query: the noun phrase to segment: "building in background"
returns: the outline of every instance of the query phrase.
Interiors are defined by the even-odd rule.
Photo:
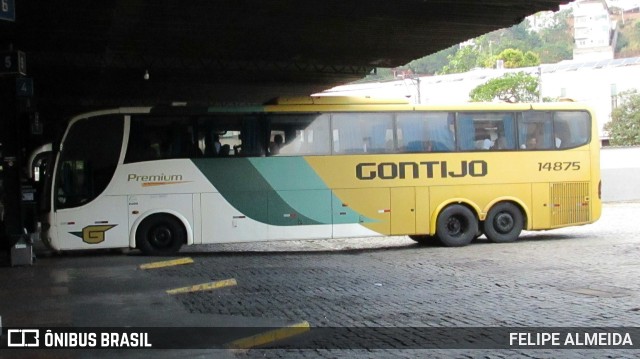
[[[609,8],[604,0],[587,0],[575,2],[573,7],[574,25],[574,34],[575,42],[573,54],[573,59],[578,61],[599,60],[614,59],[614,53],[615,43],[617,39],[617,29],[616,22],[611,20],[610,15]]]

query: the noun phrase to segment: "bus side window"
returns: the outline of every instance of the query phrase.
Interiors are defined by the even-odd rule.
[[[389,142],[393,140],[393,116],[388,113],[337,113],[332,115],[333,143],[333,152],[339,154],[366,153],[383,153],[389,151],[393,151],[393,145],[389,150]]]
[[[515,133],[515,122],[514,115],[511,113],[502,115],[501,121],[497,123],[494,144],[493,150],[511,150],[515,149],[515,143],[516,143],[514,135]]]
[[[458,113],[456,121],[456,135],[458,142],[458,146],[459,150],[464,151],[468,151],[476,149],[476,138],[473,114],[467,113]]]
[[[145,127],[143,121],[138,121],[134,119],[131,124],[128,145],[127,151],[125,157],[125,163],[138,162],[151,160],[155,158],[149,133]]]
[[[553,135],[553,124],[551,120],[552,112],[532,111],[525,111],[522,115],[518,122],[518,130],[519,148],[522,149],[532,150],[539,149],[550,149],[555,147],[555,141]]]
[[[462,151],[483,150],[481,151],[494,150],[509,150],[515,148],[514,127],[514,114],[511,112],[466,112],[458,113],[456,123],[457,136],[459,149]]]
[[[170,158],[190,158],[195,157],[195,150],[196,148],[192,136],[191,132],[183,130],[174,132],[174,136],[172,139],[170,147]]]
[[[268,119],[271,129],[266,137],[268,154],[270,156],[311,155],[325,155],[331,153],[330,126],[330,116],[326,114],[309,113],[292,115],[288,114],[269,115]]]
[[[397,115],[396,128],[397,150],[400,152],[427,152],[436,151],[440,152],[447,151],[453,151],[455,144],[454,134],[450,126],[449,113],[445,112],[420,112],[416,113],[400,113]]]
[[[458,113],[457,127],[460,150],[489,150],[493,148],[498,136],[497,132],[498,126],[497,121],[502,116],[498,113],[488,112]]]
[[[554,118],[554,128],[555,132],[556,148],[571,148],[581,146],[587,144],[589,141],[589,134],[590,124],[588,112],[568,112],[556,112]]]

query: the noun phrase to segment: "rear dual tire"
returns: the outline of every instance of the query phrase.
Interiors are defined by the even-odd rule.
[[[497,243],[506,243],[516,241],[524,227],[524,217],[519,207],[512,203],[508,202],[502,202],[493,206],[488,213],[484,223],[484,233],[490,241]]]
[[[458,204],[451,205],[445,208],[439,215],[437,221],[436,234],[441,243],[446,246],[452,247],[456,247],[468,245],[472,240],[478,237],[481,232],[485,234],[490,241],[496,243],[506,243],[516,241],[524,227],[524,216],[520,208],[516,205],[510,202],[502,202],[493,206],[488,213],[482,227],[482,231],[479,228],[479,224],[474,212],[466,206]]]
[[[468,245],[477,235],[479,226],[478,221],[474,212],[464,205],[454,204],[443,209],[438,216],[436,224],[436,236],[442,244],[448,247],[459,247]]]

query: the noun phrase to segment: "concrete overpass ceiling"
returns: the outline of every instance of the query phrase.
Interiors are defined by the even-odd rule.
[[[270,0],[165,1],[155,0],[41,1],[16,0],[16,22],[0,21],[0,46],[24,51],[27,55],[27,70],[34,79],[37,97],[43,105],[98,107],[109,105],[147,104],[171,100],[224,101],[258,101],[276,94],[305,94],[362,77],[376,67],[394,67],[487,32],[519,23],[527,15],[543,10],[557,10],[560,0],[453,0],[322,0],[312,1]],[[151,76],[147,82],[142,77],[147,70]]]

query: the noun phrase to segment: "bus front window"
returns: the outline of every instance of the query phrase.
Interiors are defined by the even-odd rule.
[[[122,143],[124,122],[122,116],[105,116],[81,120],[72,124],[62,146],[62,150],[59,159],[54,191],[56,209],[79,207],[93,200],[104,191],[111,180],[118,163]]]

